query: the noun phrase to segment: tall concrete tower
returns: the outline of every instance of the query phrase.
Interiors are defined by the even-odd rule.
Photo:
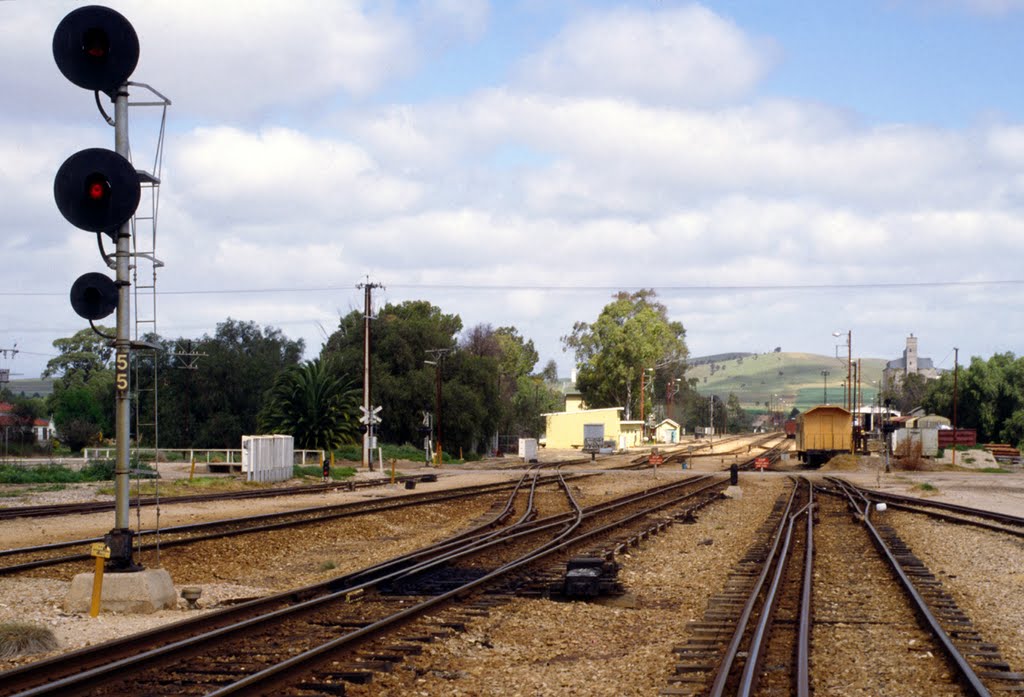
[[[906,346],[904,354],[905,362],[905,375],[918,374],[918,340],[912,333],[906,340]]]

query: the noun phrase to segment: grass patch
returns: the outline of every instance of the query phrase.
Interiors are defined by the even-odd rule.
[[[336,569],[338,567],[334,561],[325,561],[319,567],[320,571],[328,571]]]
[[[5,622],[0,624],[0,659],[6,660],[21,656],[36,654],[55,650],[59,645],[55,636],[49,628],[43,626],[22,622]]]
[[[314,465],[301,466],[297,465],[293,469],[293,476],[297,478],[311,478],[322,479],[322,467]],[[333,480],[344,480],[353,477],[356,473],[356,468],[349,466],[340,466],[336,465],[330,469],[330,478]]]
[[[929,493],[938,491],[937,487],[928,482],[915,484],[914,488],[918,489],[924,492],[929,492]]]
[[[420,462],[424,460],[424,449],[408,444],[399,446],[384,444],[382,448],[383,457],[385,461],[392,459]],[[340,448],[334,451],[336,460],[341,460],[362,462],[362,444],[352,444]],[[445,452],[442,460],[447,463],[455,463],[460,461]]]
[[[187,479],[135,482],[131,481],[130,492],[133,497],[139,492],[143,496],[154,496],[159,491],[160,496],[171,496],[188,495],[198,493],[235,491],[240,490],[264,487],[264,483],[246,481],[233,478],[209,477],[195,477],[191,481]],[[99,487],[96,493],[114,495],[114,487]]]
[[[57,483],[45,484],[31,486],[27,486],[22,488],[13,488],[8,490],[0,491],[0,498],[11,498],[34,493],[61,491],[67,488],[67,484]]]
[[[985,467],[987,468],[983,468],[976,470],[983,473],[1006,474],[1010,473],[1010,470],[1007,470],[1000,467]]]

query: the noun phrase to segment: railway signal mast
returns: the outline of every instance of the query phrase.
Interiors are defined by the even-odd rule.
[[[133,559],[133,532],[129,526],[130,425],[131,405],[129,370],[131,350],[145,345],[131,340],[130,325],[132,250],[132,219],[140,203],[142,183],[156,184],[154,175],[138,171],[129,160],[128,93],[129,85],[149,86],[127,82],[138,62],[140,46],[136,31],[126,18],[114,10],[96,5],[77,8],[61,19],[53,34],[52,51],[57,67],[70,82],[95,94],[96,104],[106,121],[114,128],[114,150],[92,147],[71,155],[58,170],[54,182],[55,203],[63,216],[74,226],[96,234],[102,258],[115,272],[115,278],[96,272],[84,274],[71,287],[70,299],[73,310],[89,322],[92,329],[109,340],[115,351],[116,454],[115,465],[115,525],[104,538],[110,554],[105,567],[112,572],[143,572],[125,575],[140,580],[124,585],[146,588],[151,597],[164,593],[159,602],[166,603],[166,586],[174,602],[173,584],[165,570],[146,571]],[[116,312],[116,336],[103,335],[93,323]],[[108,116],[101,105],[101,92],[114,103],[114,117]],[[103,235],[112,239],[116,250],[112,256],[104,252]],[[161,96],[164,105],[171,103]]]

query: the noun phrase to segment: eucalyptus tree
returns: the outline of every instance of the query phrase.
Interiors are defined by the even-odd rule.
[[[593,323],[576,322],[571,333],[562,337],[563,350],[574,350],[578,370],[577,387],[591,408],[625,406],[628,417],[637,412],[641,405],[652,405],[656,394],[665,394],[670,383],[680,384],[684,382],[685,362],[688,355],[683,324],[668,318],[666,306],[656,301],[655,290],[645,289],[634,293],[618,292]]]

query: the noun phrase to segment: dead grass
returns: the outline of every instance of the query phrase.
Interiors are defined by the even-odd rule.
[[[7,660],[21,656],[43,653],[55,650],[58,646],[57,639],[50,629],[43,626],[21,622],[6,622],[0,624],[0,660]]]
[[[853,454],[842,454],[834,457],[822,466],[820,469],[824,471],[857,471],[861,469],[860,457]]]

